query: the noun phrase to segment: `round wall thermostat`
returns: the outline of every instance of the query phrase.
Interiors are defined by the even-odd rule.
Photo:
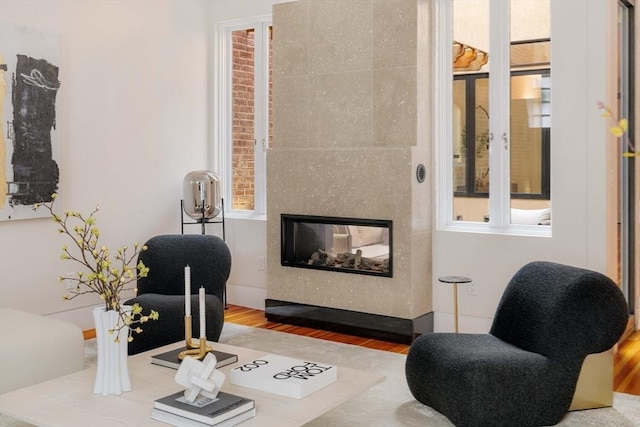
[[[424,181],[426,177],[426,169],[424,165],[423,164],[419,164],[417,167],[416,172],[416,177],[418,182],[420,183],[424,182]]]

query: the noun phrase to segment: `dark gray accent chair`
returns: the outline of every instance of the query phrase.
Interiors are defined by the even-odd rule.
[[[143,332],[133,335],[134,339],[129,344],[128,351],[131,355],[180,341],[184,342],[185,336],[184,320],[185,312],[185,282],[184,269],[187,264],[190,268],[191,291],[192,337],[197,340],[200,336],[198,290],[203,285],[205,289],[206,317],[206,332],[208,341],[218,341],[224,322],[224,312],[223,301],[226,282],[229,276],[231,267],[231,254],[225,242],[215,235],[160,235],[152,238],[145,243],[148,249],[140,253],[138,259],[150,269],[147,278],[140,278],[137,283],[138,292],[136,297],[127,301],[128,305],[138,302],[143,308],[143,313],[147,314],[151,310],[156,310],[159,314],[159,319],[150,321],[142,325]]]
[[[602,273],[555,263],[537,261],[525,265],[511,279],[500,301],[489,334],[473,334],[433,333],[420,336],[412,343],[407,356],[405,370],[409,389],[418,401],[438,411],[459,427],[470,426],[486,427],[497,426],[544,426],[557,424],[567,412],[571,403],[582,364],[587,355],[608,350],[618,341],[625,329],[628,319],[628,311],[624,296],[616,284]]]

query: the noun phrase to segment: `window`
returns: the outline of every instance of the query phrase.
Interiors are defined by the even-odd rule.
[[[541,88],[549,82],[549,70],[513,71],[511,75],[511,147],[511,177],[510,190],[512,199],[549,199],[549,161],[550,128],[547,122],[551,116],[542,114],[542,105],[549,106],[542,98],[546,99],[549,88]],[[455,75],[453,84],[454,112],[454,197],[489,197],[489,112],[488,97],[489,77],[487,73]]]
[[[225,207],[228,211],[240,214],[252,214],[261,215],[266,212],[266,151],[270,146],[272,139],[272,110],[271,106],[272,92],[271,59],[272,34],[271,17],[261,17],[241,22],[236,21],[221,24],[222,57],[221,88],[220,124],[221,128],[221,161],[223,193],[226,201]]]
[[[438,64],[436,94],[438,109],[442,109],[436,124],[437,140],[443,142],[438,149],[438,185],[441,195],[438,202],[438,226],[464,228],[495,232],[523,232],[523,224],[533,234],[550,234],[550,227],[536,227],[550,224],[550,146],[551,118],[550,1],[511,0],[503,2],[455,0],[451,2],[438,2],[436,23],[442,27],[437,32]]]

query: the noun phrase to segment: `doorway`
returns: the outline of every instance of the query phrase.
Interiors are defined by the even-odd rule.
[[[636,161],[637,157],[624,156],[626,152],[633,149],[636,122],[634,117],[635,107],[634,88],[635,90],[634,37],[635,32],[634,5],[630,0],[618,0],[617,24],[618,32],[616,43],[617,104],[613,112],[616,117],[629,119],[627,131],[620,139],[617,167],[618,213],[617,220],[618,254],[617,258],[618,266],[618,282],[628,302],[630,314],[634,314],[637,295],[635,284],[637,271],[635,252],[636,225],[634,220],[637,200],[635,187]]]

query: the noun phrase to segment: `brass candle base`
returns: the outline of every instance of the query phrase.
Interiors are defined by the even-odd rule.
[[[180,352],[178,356],[181,361],[187,356],[193,357],[199,360],[203,360],[207,353],[213,350],[211,346],[207,345],[206,337],[200,337],[199,341],[193,340],[192,335],[192,316],[185,316],[185,342],[187,350]]]
[[[190,349],[197,349],[200,347],[200,343],[192,339],[192,318],[189,314],[189,316],[185,316],[184,324],[185,326],[185,343],[187,348]]]
[[[189,350],[185,350],[179,353],[178,357],[182,361],[186,356],[193,357],[199,360],[203,360],[207,353],[213,350],[211,346],[207,345],[206,337],[200,337],[199,347]],[[188,340],[191,341],[191,339]]]

